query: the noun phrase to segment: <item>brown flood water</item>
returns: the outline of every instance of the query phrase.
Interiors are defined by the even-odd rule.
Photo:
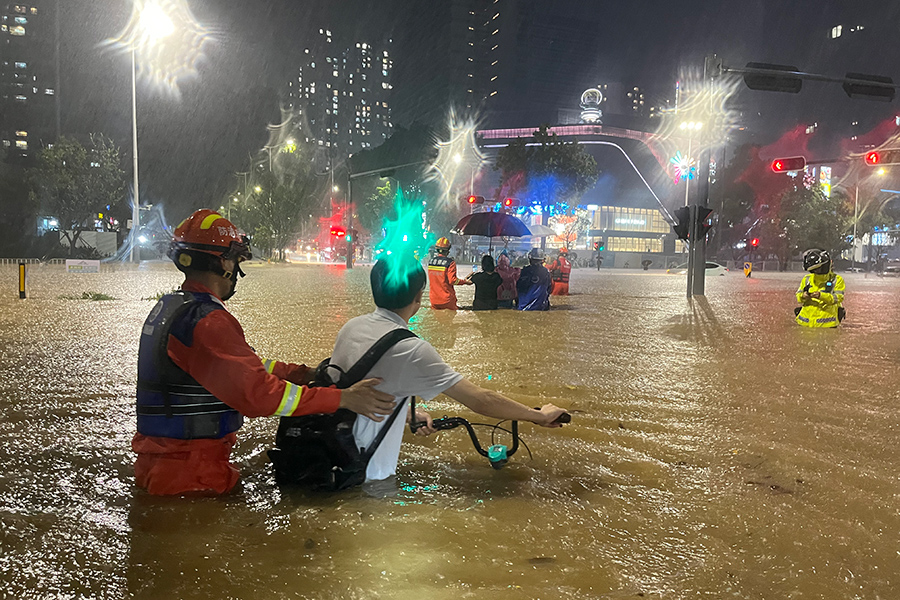
[[[846,274],[849,320],[839,331],[803,330],[792,322],[793,294],[801,274],[760,274],[749,280],[737,273],[707,281],[708,300],[685,301],[683,277],[654,273],[577,269],[572,276],[572,296],[557,300],[551,313],[419,311],[413,327],[455,367],[475,382],[531,405],[551,401],[574,411],[573,424],[557,431],[522,425],[521,434],[534,456],[521,449],[500,472],[475,453],[464,431],[454,430],[423,439],[407,436],[396,481],[332,496],[283,494],[275,487],[265,453],[273,441],[276,419],[256,419],[241,430],[234,458],[244,473],[239,491],[219,499],[151,498],[134,487],[132,473],[133,400],[139,327],[154,303],[143,298],[177,287],[180,278],[169,264],[107,267],[98,275],[68,275],[58,265],[30,268],[28,300],[17,300],[17,268],[0,266],[0,598],[121,598],[576,599],[605,598],[888,599],[900,597],[900,482],[899,281]],[[229,306],[244,326],[248,340],[263,356],[313,364],[329,354],[338,328],[350,318],[371,310],[367,267],[251,266]],[[447,398],[430,402],[431,413],[472,415]],[[119,298],[105,303],[58,298],[96,290]],[[471,289],[464,289],[460,302],[471,303]]]

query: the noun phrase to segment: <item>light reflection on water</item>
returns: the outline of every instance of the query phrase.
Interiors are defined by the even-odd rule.
[[[152,498],[134,489],[130,454],[138,331],[155,294],[176,288],[180,278],[171,266],[146,264],[92,275],[66,275],[60,267],[31,267],[28,301],[16,300],[16,267],[0,267],[0,369],[0,580],[5,598],[209,597],[406,598],[498,598],[697,597],[779,598],[797,594],[814,598],[892,597],[898,583],[897,435],[898,281],[848,276],[848,323],[839,331],[809,331],[792,325],[791,308],[799,275],[764,274],[749,280],[734,274],[707,282],[709,300],[685,301],[683,278],[652,273],[575,270],[571,295],[550,313],[420,312],[413,326],[472,381],[530,404],[553,402],[576,411],[574,425],[551,431],[523,424],[520,429],[534,456],[521,449],[500,472],[489,467],[461,429],[406,441],[396,479],[331,497],[276,488],[264,452],[272,443],[276,421],[257,418],[241,431],[234,457],[244,476],[238,492],[220,499]],[[229,307],[243,324],[249,341],[263,356],[315,364],[330,352],[335,335],[346,320],[370,310],[367,268],[252,266]],[[444,397],[428,403],[432,415],[468,414]],[[84,291],[101,291],[119,299],[107,302],[61,300]],[[461,304],[471,303],[471,290],[461,290]]]

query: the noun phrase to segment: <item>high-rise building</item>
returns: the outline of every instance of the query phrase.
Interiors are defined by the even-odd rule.
[[[398,86],[394,96],[396,121],[403,126],[418,121],[431,125],[444,125],[451,108],[460,113],[487,111],[500,100],[515,51],[518,0],[449,0],[429,5],[428,10],[409,10],[398,40],[398,54],[401,58],[396,79]]]
[[[14,163],[26,163],[44,146],[53,142],[59,134],[58,53],[58,32],[57,3],[52,0],[19,0],[19,3],[0,4],[0,142],[5,160]]]
[[[301,63],[296,75],[287,83],[287,103],[299,114],[300,134],[323,150],[320,154],[334,160],[341,160],[358,151],[380,145],[392,132],[391,100],[393,61],[390,39],[384,42],[361,41],[338,43],[329,29],[319,29],[303,52]]]

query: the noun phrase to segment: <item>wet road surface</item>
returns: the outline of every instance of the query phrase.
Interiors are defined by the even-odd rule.
[[[138,333],[156,294],[174,289],[181,280],[170,264],[107,267],[98,275],[67,275],[60,266],[30,267],[28,300],[17,300],[17,268],[0,266],[0,597],[7,598],[586,598],[895,598],[900,592],[899,380],[900,280],[846,275],[848,320],[840,330],[807,330],[793,325],[794,292],[802,274],[735,274],[707,280],[707,299],[685,300],[683,277],[651,272],[573,270],[570,297],[555,300],[551,313],[419,311],[412,327],[470,380],[531,405],[553,402],[574,412],[573,425],[557,430],[520,426],[534,459],[522,448],[500,472],[475,453],[462,429],[424,439],[407,435],[396,480],[332,496],[281,493],[274,483],[265,453],[273,442],[276,419],[256,419],[241,430],[234,457],[244,476],[238,492],[219,499],[151,498],[133,486],[131,444]],[[251,265],[229,307],[243,324],[249,342],[262,356],[314,364],[329,354],[337,331],[350,318],[371,310],[367,268]],[[445,397],[427,403],[432,413],[476,417]],[[99,291],[118,299],[96,302],[59,297]],[[460,304],[471,304],[471,288],[461,289]]]

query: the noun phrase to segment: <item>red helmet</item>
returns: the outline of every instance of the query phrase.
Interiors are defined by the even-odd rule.
[[[442,237],[437,240],[435,245],[437,249],[445,250],[449,250],[451,247],[451,243],[447,237]]]
[[[559,249],[559,255],[568,254],[568,249],[564,247],[563,247]]]
[[[199,268],[206,270],[200,263],[198,254],[210,255],[240,262],[251,259],[249,239],[228,220],[210,209],[202,209],[195,212],[181,223],[175,230],[173,239],[170,245],[168,256],[181,268]]]

